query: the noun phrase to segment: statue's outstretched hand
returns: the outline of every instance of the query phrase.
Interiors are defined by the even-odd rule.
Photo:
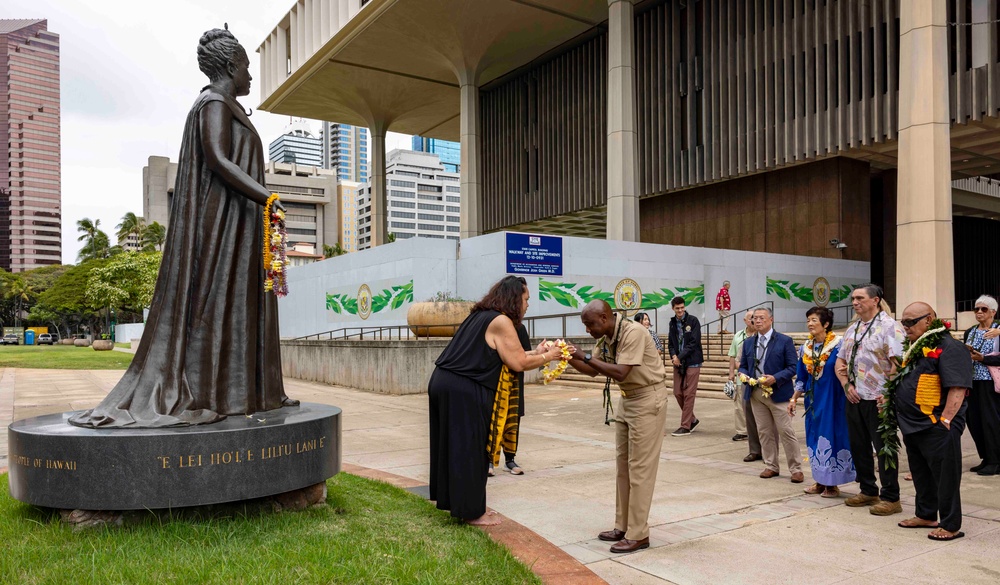
[[[272,204],[272,208],[278,210],[279,210],[284,213],[286,212],[285,208],[281,202],[279,201],[281,200],[275,200]]]

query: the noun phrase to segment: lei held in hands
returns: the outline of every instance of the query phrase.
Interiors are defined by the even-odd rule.
[[[263,240],[263,263],[265,270],[265,280],[264,287],[265,291],[273,292],[277,297],[282,297],[288,294],[287,277],[287,268],[290,263],[286,255],[287,235],[284,212],[279,209],[273,209],[273,203],[279,200],[278,194],[272,194],[268,199],[264,207],[263,218],[264,235]]]
[[[556,346],[560,347],[561,353],[560,358],[555,367],[550,369],[547,362],[542,370],[543,376],[543,384],[549,384],[562,375],[568,367],[568,361],[571,357],[567,344],[563,339],[547,342],[546,349]]]
[[[760,386],[763,398],[769,398],[773,392],[773,388],[763,385],[767,377],[753,378],[748,376],[740,372],[739,377],[741,383],[746,384],[752,387]]]

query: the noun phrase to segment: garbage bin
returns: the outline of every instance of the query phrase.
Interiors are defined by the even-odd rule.
[[[24,341],[25,345],[34,345],[35,341],[35,332],[29,329],[24,331]]]

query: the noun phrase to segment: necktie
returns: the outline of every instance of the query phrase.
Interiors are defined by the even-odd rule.
[[[764,374],[762,367],[763,367],[763,360],[766,349],[766,341],[764,337],[760,337],[756,349],[756,371],[759,376],[763,376]]]

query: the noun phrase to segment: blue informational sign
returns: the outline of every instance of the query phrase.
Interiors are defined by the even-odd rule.
[[[563,237],[525,234],[507,232],[506,237],[506,272],[512,274],[563,276]]]

